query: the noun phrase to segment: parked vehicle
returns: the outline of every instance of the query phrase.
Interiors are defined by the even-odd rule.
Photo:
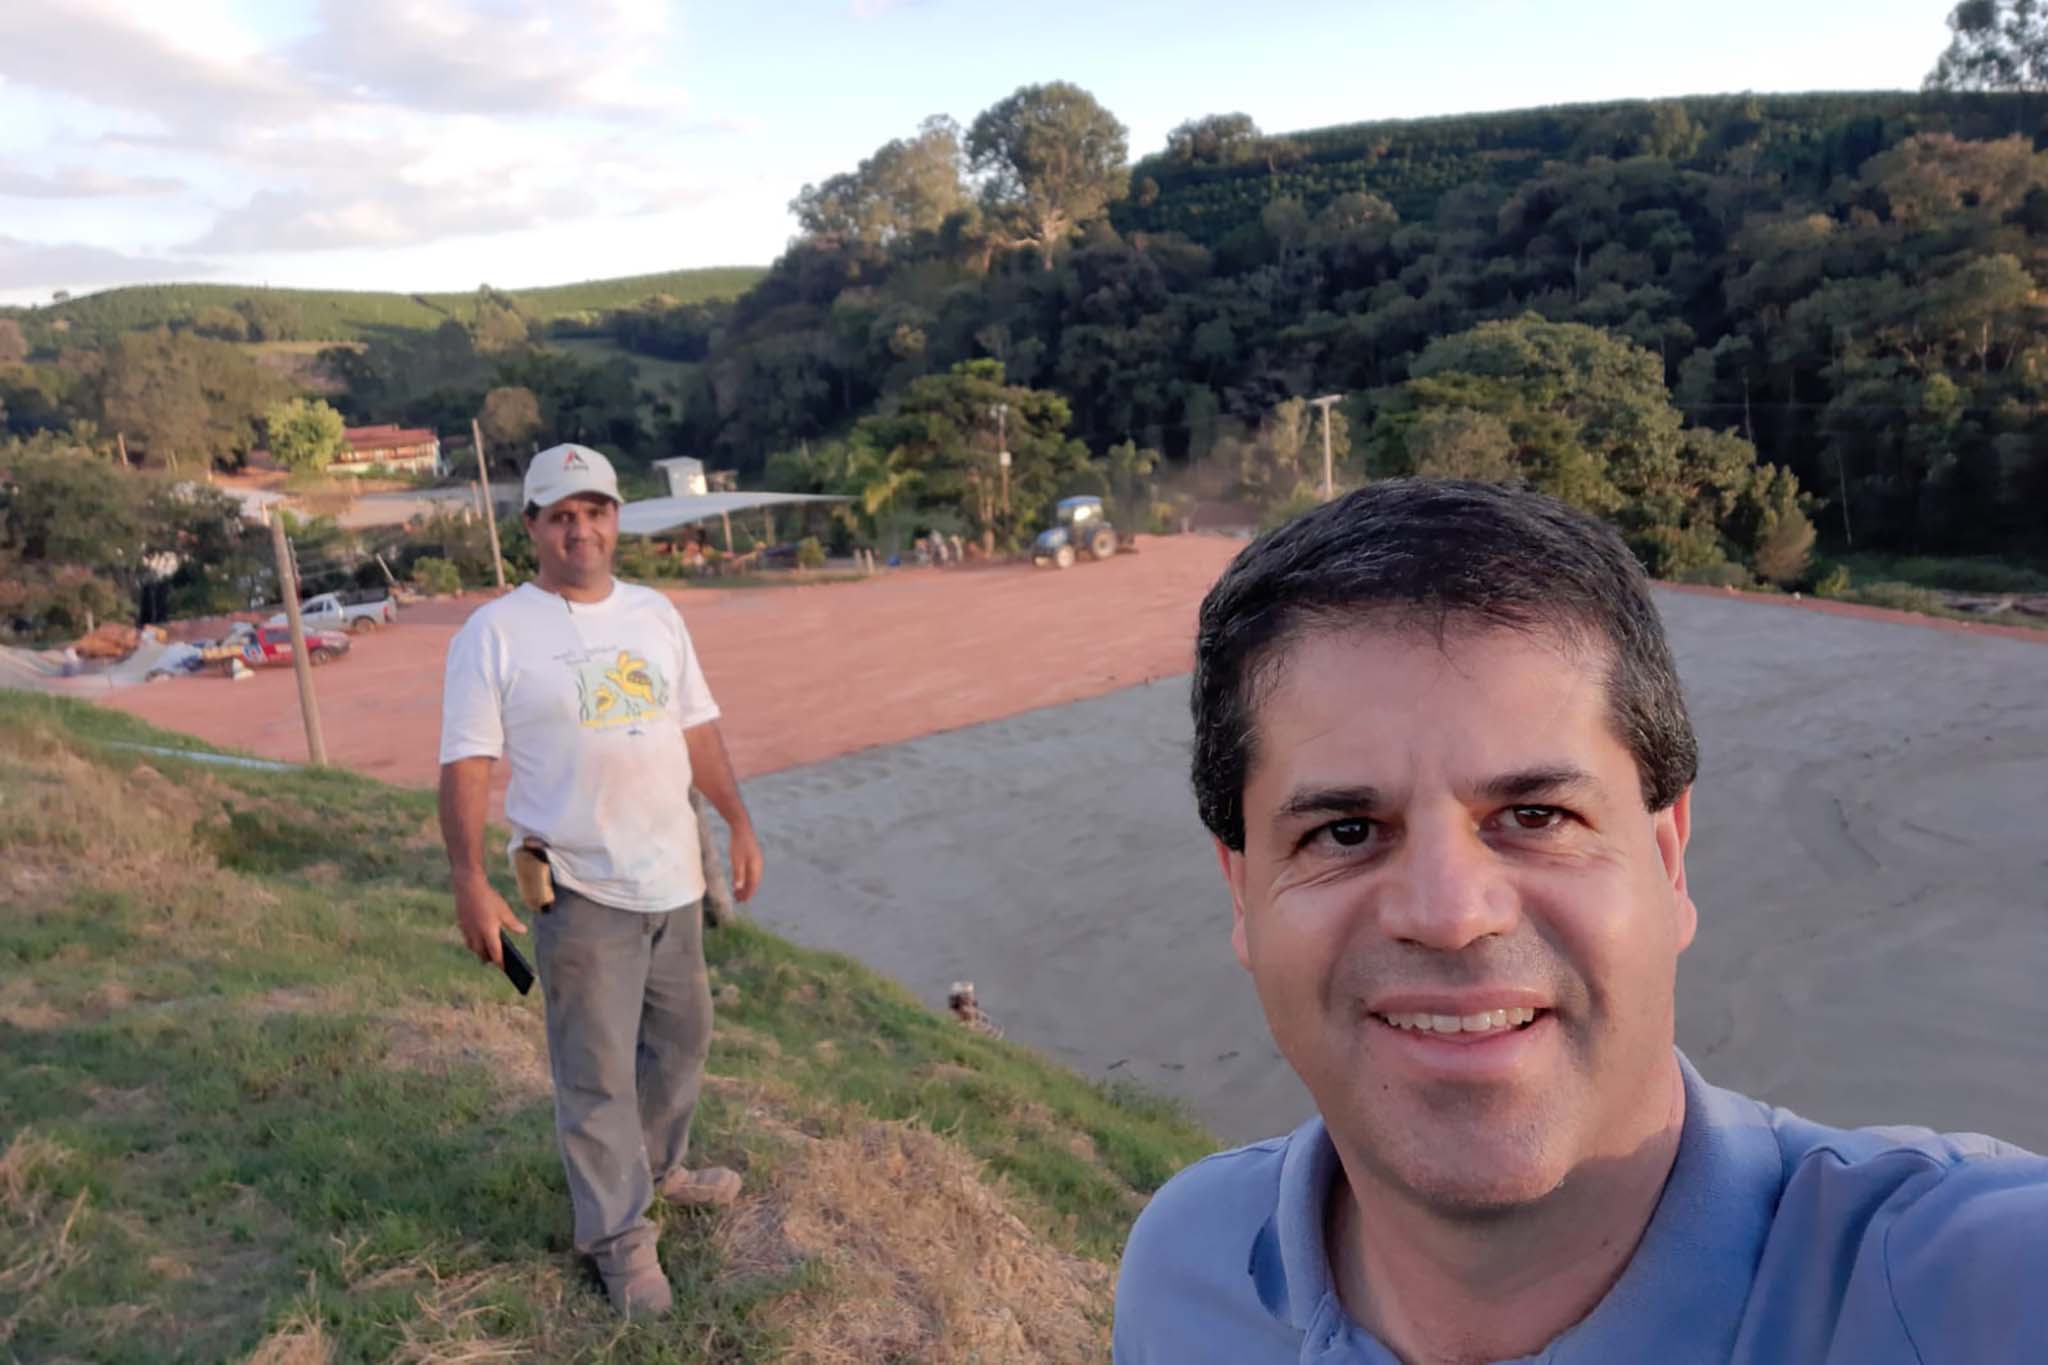
[[[1063,569],[1071,567],[1082,553],[1095,560],[1108,560],[1121,551],[1135,550],[1134,542],[1120,539],[1116,530],[1106,521],[1102,498],[1090,494],[1063,498],[1056,506],[1056,524],[1039,533],[1033,547],[1033,563],[1039,566],[1051,565]]]
[[[220,643],[201,652],[202,663],[216,665],[224,676],[233,676],[237,662],[247,667],[258,668],[276,664],[290,664],[293,654],[289,629],[268,625],[258,626],[242,623],[233,628]],[[317,667],[347,655],[351,646],[349,636],[339,631],[309,629],[305,632],[309,661]]]
[[[169,645],[145,674],[144,682],[152,682],[199,672],[205,665],[204,651],[207,641]]]
[[[388,594],[347,594],[328,592],[305,599],[300,608],[303,623],[307,629],[332,629],[360,633],[395,624],[398,618],[396,604]],[[270,627],[281,628],[288,625],[288,613],[278,612],[265,623]]]

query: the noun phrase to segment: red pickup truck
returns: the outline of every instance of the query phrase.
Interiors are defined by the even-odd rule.
[[[224,675],[232,675],[236,662],[252,667],[291,663],[293,653],[289,629],[244,624],[238,626],[216,645],[201,652],[202,664],[216,664]],[[337,631],[309,630],[305,632],[310,663],[318,666],[347,655],[351,642],[347,635]]]

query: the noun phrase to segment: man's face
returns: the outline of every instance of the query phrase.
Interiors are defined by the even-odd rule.
[[[596,493],[578,493],[549,505],[527,520],[543,581],[588,587],[601,583],[611,572],[612,554],[618,531],[618,504]]]
[[[1353,1176],[1452,1217],[1506,1210],[1549,1194],[1583,1161],[1630,1152],[1670,1115],[1676,960],[1696,928],[1683,868],[1690,795],[1655,816],[1645,811],[1636,764],[1611,727],[1603,656],[1569,651],[1552,637],[1482,629],[1436,638],[1361,626],[1314,633],[1289,647],[1257,709],[1254,762],[1244,790],[1246,851],[1218,848],[1235,903],[1233,945],[1254,981],[1278,1046],[1308,1086]]]

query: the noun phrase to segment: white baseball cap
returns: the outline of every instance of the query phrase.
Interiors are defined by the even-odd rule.
[[[563,443],[542,451],[534,457],[525,475],[523,504],[544,509],[565,498],[580,493],[596,493],[622,504],[614,468],[607,458],[596,450],[575,443]]]

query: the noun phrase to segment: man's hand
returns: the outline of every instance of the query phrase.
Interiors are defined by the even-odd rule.
[[[516,917],[500,895],[481,874],[456,880],[455,891],[458,924],[465,944],[483,963],[503,967],[503,958],[500,934],[501,927],[525,935],[527,927]]]
[[[733,830],[729,851],[735,899],[742,903],[748,901],[758,888],[765,868],[764,854],[752,827],[748,824]]]

